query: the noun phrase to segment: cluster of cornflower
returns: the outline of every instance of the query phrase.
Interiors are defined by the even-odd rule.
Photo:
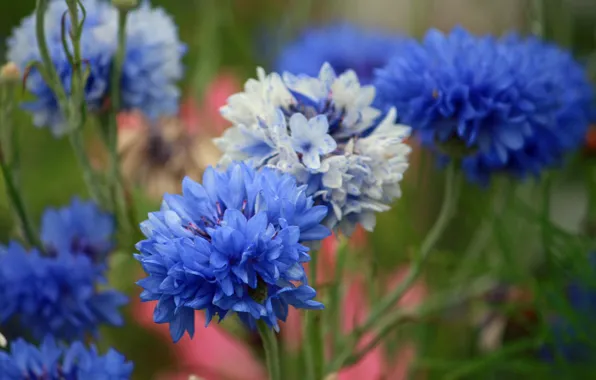
[[[20,339],[12,342],[10,354],[0,352],[0,367],[9,380],[47,375],[53,378],[73,378],[68,374],[77,373],[80,379],[83,374],[102,373],[102,367],[109,367],[111,362],[122,365],[109,370],[121,378],[129,375],[133,364],[125,363],[124,358],[112,350],[106,357],[99,356],[95,350],[86,351],[81,343],[76,342],[66,351],[56,343],[57,340],[67,342],[83,340],[89,335],[97,336],[98,327],[102,324],[120,326],[124,323],[119,309],[129,301],[125,295],[106,286],[105,276],[108,255],[114,247],[114,223],[111,215],[103,212],[92,202],[84,202],[75,197],[69,206],[58,209],[48,208],[42,216],[40,235],[41,246],[28,250],[15,240],[0,250],[0,298],[2,302],[0,313],[0,326],[7,324],[19,335],[30,336],[43,342],[39,350]],[[58,365],[58,360],[64,355],[64,365]]]
[[[234,310],[249,327],[261,320],[276,329],[278,319],[284,321],[288,305],[306,308],[322,306],[311,300],[315,292],[310,287],[301,300],[310,300],[306,305],[293,298],[297,289],[285,269],[294,266],[296,277],[304,284],[306,280],[300,264],[308,260],[307,245],[294,246],[302,253],[268,255],[261,236],[280,237],[285,228],[295,225],[300,232],[291,242],[316,241],[327,235],[318,223],[349,234],[358,223],[372,231],[376,213],[387,210],[400,194],[399,183],[408,165],[409,148],[404,142],[411,130],[397,121],[409,123],[421,141],[460,164],[472,181],[483,182],[498,171],[521,176],[529,172],[537,174],[579,145],[582,132],[587,128],[592,93],[582,68],[568,53],[535,39],[474,37],[460,28],[447,35],[431,30],[422,43],[402,38],[377,72],[372,85],[361,85],[356,72],[333,56],[339,75],[329,63],[323,63],[318,74],[293,72],[267,74],[260,68],[257,77],[246,82],[244,92],[232,96],[220,112],[232,125],[216,142],[224,153],[219,168],[206,172],[202,187],[187,178],[182,196],[165,196],[161,212],[152,214],[142,227],[147,239],[137,245],[141,253],[138,257],[149,276],[141,282],[144,300],[158,300],[154,321],[169,324],[175,341],[193,328],[193,309],[206,309],[208,323],[214,314],[222,318]],[[290,58],[303,48],[303,56],[319,60],[321,55],[309,54],[308,46],[319,45],[333,33],[309,34],[307,45],[301,42],[287,50]],[[317,225],[316,229],[305,232],[297,218],[297,201],[318,209],[308,225]],[[280,190],[279,178],[286,178],[298,192]],[[260,213],[258,205],[264,205],[268,221],[250,223]],[[278,312],[274,304],[285,294],[289,295]],[[571,87],[562,83],[566,75]]]
[[[290,72],[266,74],[262,68],[257,71],[258,78],[247,80],[244,91],[231,97],[220,112],[232,125],[217,142],[224,154],[218,168],[207,168],[200,184],[186,177],[182,195],[165,194],[160,211],[154,212],[140,226],[146,238],[137,244],[137,258],[148,276],[140,281],[142,301],[157,301],[153,321],[168,324],[174,342],[194,332],[194,311],[205,310],[207,323],[235,313],[249,328],[262,327],[277,330],[291,306],[302,309],[322,309],[302,265],[310,260],[310,249],[335,230],[350,234],[357,225],[373,231],[377,213],[388,210],[401,193],[399,185],[408,166],[410,126],[423,142],[459,161],[471,180],[485,182],[493,172],[506,172],[522,176],[551,166],[577,145],[587,126],[592,93],[581,67],[564,51],[535,39],[475,37],[460,29],[446,35],[431,30],[423,42],[369,34],[361,42],[372,54],[345,57],[343,52],[323,49],[331,45],[344,48],[345,44],[320,42],[335,36],[332,29],[307,35],[279,61],[279,67]],[[40,350],[20,340],[12,342],[10,354],[0,352],[0,367],[13,377],[90,378],[101,375],[128,378],[133,366],[112,350],[103,357],[75,342],[69,349],[55,344],[55,339],[70,341],[95,333],[99,324],[121,324],[118,308],[127,301],[119,292],[97,288],[104,279],[107,255],[112,248],[113,222],[94,205],[75,200],[69,208],[47,211],[42,219],[41,245],[28,251],[14,241],[0,254],[0,294],[5,303],[0,313],[0,323],[11,320],[43,342]],[[126,48],[120,83],[123,109],[137,108],[153,118],[176,110],[179,92],[173,83],[183,75],[180,60],[185,48],[178,42],[174,24],[164,13],[145,2],[132,12],[125,32]],[[85,18],[80,42],[82,54],[89,69],[84,99],[89,111],[101,113],[109,101],[111,69],[118,46],[117,8],[101,0],[84,0]],[[69,90],[73,67],[62,44],[69,19],[62,17],[67,8],[63,1],[51,1],[44,17],[50,57],[65,90]],[[26,106],[38,126],[49,126],[56,136],[67,132],[56,98],[35,68],[27,76],[27,87],[37,98]],[[44,53],[37,47],[33,16],[25,20],[10,39],[8,57],[23,70]],[[311,57],[320,61],[313,66],[286,67],[290,63]],[[312,49],[334,55],[307,54]]]
[[[59,209],[49,209],[43,214],[39,237],[35,236],[20,213],[31,248],[26,248],[15,240],[0,250],[0,327],[10,338],[10,352],[0,352],[0,379],[94,379],[99,378],[128,379],[132,372],[132,363],[126,362],[123,356],[112,350],[102,357],[94,347],[87,349],[81,342],[90,336],[97,337],[100,324],[119,326],[124,322],[119,309],[128,302],[127,297],[108,286],[105,279],[109,254],[114,248],[115,225],[113,216],[101,210],[98,204],[74,199],[70,206]],[[103,118],[110,108],[115,63],[120,48],[124,45],[120,78],[117,82],[119,94],[118,110],[139,109],[150,118],[176,113],[178,106],[179,90],[176,83],[183,75],[181,59],[187,48],[179,42],[174,21],[161,8],[154,8],[145,0],[137,8],[134,1],[113,1],[93,0],[71,1],[43,0],[38,2],[36,11],[17,27],[8,40],[7,60],[23,74],[26,88],[36,99],[23,103],[23,108],[30,113],[36,126],[49,128],[56,138],[72,131],[64,115],[65,109],[55,91],[58,85],[69,96],[74,92],[76,67],[82,67],[85,82],[83,92],[86,113]],[[14,336],[24,336],[42,343],[37,348]],[[128,21],[121,37],[119,32],[123,13]],[[78,26],[72,23],[73,8],[78,14]],[[10,175],[10,167],[3,161],[3,173]],[[76,63],[75,54],[82,60]]]

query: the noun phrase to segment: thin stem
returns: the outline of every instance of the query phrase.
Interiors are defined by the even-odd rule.
[[[67,107],[67,98],[66,93],[62,85],[54,66],[50,55],[45,36],[45,15],[48,3],[48,0],[36,0],[36,37],[44,70],[50,82],[46,84],[52,89],[56,96],[61,109],[65,110]]]
[[[262,340],[266,358],[266,362],[270,380],[282,380],[280,362],[278,342],[275,333],[264,322],[260,321],[257,324],[258,330]]]
[[[116,111],[120,108],[121,96],[120,90],[122,71],[126,53],[126,29],[128,10],[118,10],[118,45],[116,54],[114,59],[112,76],[111,79],[111,99],[112,109]]]
[[[220,26],[225,12],[222,8],[222,3],[211,1],[197,3],[199,14],[197,46],[197,50],[200,54],[193,77],[193,87],[195,91],[195,101],[201,101],[204,97],[206,88],[209,83],[218,70],[218,66],[221,60],[221,53],[220,49],[221,45]],[[230,8],[226,11],[231,12]]]
[[[319,351],[318,346],[322,344],[322,340],[317,332],[316,323],[316,315],[314,310],[307,310],[305,314],[304,334],[306,338],[304,347],[305,351],[306,380],[318,380],[317,369],[319,360],[317,357]],[[310,276],[311,281],[316,282],[317,268],[318,264],[319,252],[314,252],[311,257],[311,261],[309,262]]]
[[[346,262],[349,248],[348,244],[349,240],[344,237],[339,237],[339,246],[337,250],[334,279],[330,292],[329,307],[326,314],[330,317],[330,321],[329,328],[331,332],[332,355],[339,351],[342,336],[341,335],[342,320],[341,319],[342,314],[341,311],[341,289],[342,280],[341,279]]]
[[[392,312],[385,318],[379,324],[375,338],[359,351],[349,357],[346,361],[347,365],[355,364],[378,345],[383,339],[397,327],[409,321],[419,321],[431,315],[451,307],[459,305],[473,298],[481,296],[485,294],[496,286],[495,282],[491,279],[487,278],[482,278],[470,284],[466,285],[465,290],[459,287],[443,293],[436,296],[414,310],[409,310],[399,309]]]
[[[7,194],[19,219],[22,226],[25,237],[28,243],[33,246],[43,249],[37,237],[37,234],[26,211],[25,205],[20,193],[16,187],[12,173],[4,158],[1,149],[0,151],[0,165],[2,173],[4,177],[7,189]]]
[[[111,103],[109,115],[107,139],[106,143],[109,155],[110,166],[109,171],[109,179],[112,201],[116,208],[115,215],[119,224],[131,228],[135,225],[134,216],[128,210],[128,206],[125,199],[124,182],[120,169],[120,161],[117,149],[117,113],[121,107],[121,81],[123,66],[126,54],[126,28],[128,11],[125,9],[120,9],[118,15],[118,46],[113,65],[111,81]],[[123,220],[129,219],[127,224],[122,223]]]
[[[546,257],[546,262],[548,266],[552,266],[552,259],[553,259],[551,254],[552,250],[551,241],[551,227],[550,229],[551,222],[550,217],[551,187],[551,179],[548,173],[544,177],[542,192],[541,221],[541,227],[543,250]]]
[[[83,173],[83,179],[93,200],[101,205],[103,200],[102,193],[96,185],[96,181],[95,179],[96,175],[92,167],[84,147],[84,140],[80,129],[76,129],[69,134],[70,142],[76,157],[78,163]]]
[[[405,293],[420,275],[423,266],[432,250],[439,240],[454,215],[458,201],[461,182],[455,161],[452,161],[447,169],[446,178],[446,182],[442,205],[439,215],[431,229],[423,241],[417,256],[414,262],[411,266],[404,280],[393,291],[383,298],[379,304],[374,308],[365,322],[360,326],[356,328],[344,345],[344,349],[332,364],[332,370],[336,371],[340,369],[344,362],[349,356],[362,335],[374,327],[378,320],[382,318],[395,304]]]

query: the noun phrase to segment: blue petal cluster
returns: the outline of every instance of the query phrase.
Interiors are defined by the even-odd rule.
[[[127,303],[127,297],[115,290],[98,290],[96,284],[105,281],[98,272],[97,267],[88,256],[76,254],[66,251],[57,252],[55,256],[43,256],[35,249],[29,252],[16,242],[11,242],[4,253],[0,253],[0,297],[2,304],[0,311],[0,324],[15,317],[20,325],[28,329],[37,339],[49,334],[58,338],[68,340],[81,339],[88,333],[96,333],[99,324],[122,325],[123,321],[118,309]]]
[[[99,264],[103,263],[114,246],[114,240],[115,224],[112,215],[104,212],[93,202],[87,202],[74,198],[69,206],[58,209],[49,208],[43,213],[41,224],[41,239],[46,251],[51,255],[55,255],[60,252],[69,252],[88,256],[91,260]]]
[[[327,206],[330,210],[324,223],[330,228],[339,229],[348,236],[358,223],[371,232],[375,227],[376,213],[388,210],[395,199],[401,196],[400,183],[407,168],[410,149],[404,142],[410,132],[410,127],[395,124],[395,110],[389,110],[386,115],[371,105],[375,96],[375,87],[368,85],[361,86],[357,74],[351,69],[338,76],[330,65],[325,62],[317,76],[272,73],[268,75],[261,69],[257,70],[258,78],[247,81],[244,92],[231,96],[220,113],[233,124],[216,143],[224,154],[219,164],[225,165],[231,161],[249,160],[258,167],[272,167],[295,176],[300,184],[307,184],[307,194],[312,195],[316,203]]]
[[[62,347],[51,337],[45,337],[39,348],[21,339],[12,342],[10,352],[0,352],[0,379],[12,380],[40,379],[49,380],[97,380],[101,379],[118,380],[125,380],[130,379],[133,369],[133,363],[127,362],[124,356],[112,349],[102,356],[93,345],[89,350],[81,342],[76,342],[68,347]]]
[[[146,1],[139,8],[130,12],[126,34],[126,55],[121,83],[122,91],[122,106],[126,109],[132,108],[139,109],[151,117],[176,113],[179,94],[174,83],[181,79],[183,72],[181,58],[185,51],[185,46],[179,42],[176,28],[171,18],[161,9],[152,9]],[[118,12],[109,1],[95,0],[84,0],[86,15],[81,41],[81,54],[91,72],[85,88],[85,98],[90,112],[100,112],[109,96],[111,67],[117,47]],[[54,136],[60,136],[68,132],[64,119],[53,93],[43,80],[39,72],[33,69],[27,78],[26,87],[35,96],[35,100],[24,104],[25,109],[32,113],[35,125],[39,127],[50,127]],[[45,33],[51,58],[64,87],[68,93],[71,85],[72,67],[62,46],[62,16],[67,9],[65,1],[51,1],[45,16]],[[8,41],[7,60],[15,63],[23,72],[30,62],[41,60],[35,32],[36,16],[32,15],[23,20],[20,26],[15,29]]]
[[[501,39],[474,36],[457,27],[448,35],[435,30],[429,31],[421,44],[413,40],[404,44],[384,69],[377,71],[374,83],[377,88],[377,103],[381,108],[392,106],[396,108],[401,121],[415,128],[424,144],[434,147],[461,146],[463,151],[463,166],[470,180],[486,184],[493,172],[505,172],[520,177],[530,174],[537,175],[546,167],[559,163],[563,155],[580,144],[587,129],[593,94],[584,70],[569,53],[535,38],[523,39],[513,35]]]
[[[300,242],[322,240],[331,232],[320,224],[328,209],[322,206],[314,206],[311,198],[306,196],[305,186],[298,186],[292,176],[270,169],[259,171],[244,163],[233,163],[223,172],[210,167],[205,171],[202,186],[188,178],[183,179],[183,195],[166,194],[160,211],[149,214],[149,219],[140,225],[147,239],[136,244],[140,254],[135,256],[149,276],[137,282],[144,290],[140,296],[143,301],[158,301],[154,313],[155,323],[169,323],[172,340],[177,341],[187,332],[194,336],[194,310],[205,310],[208,325],[215,314],[221,319],[235,311],[248,326],[253,327],[258,319],[277,329],[279,320],[286,320],[289,305],[297,308],[320,309],[323,305],[313,300],[317,292],[308,285],[302,264],[310,259],[307,247]]]
[[[362,84],[370,84],[373,79],[374,70],[383,67],[396,51],[402,38],[380,30],[363,28],[346,22],[327,25],[319,28],[310,28],[305,30],[296,40],[284,47],[279,56],[275,66],[276,71],[315,76],[319,73],[320,68],[325,62],[329,63],[339,75],[348,70],[353,70],[358,76]]]

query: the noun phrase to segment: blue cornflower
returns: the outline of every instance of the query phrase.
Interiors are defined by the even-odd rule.
[[[154,313],[155,323],[169,323],[173,340],[178,341],[187,330],[192,338],[194,331],[194,310],[205,310],[208,325],[215,314],[221,319],[233,311],[251,328],[258,319],[277,329],[279,320],[286,320],[289,305],[299,308],[320,309],[323,305],[313,300],[317,292],[308,285],[302,264],[310,259],[307,247],[300,242],[321,240],[329,235],[331,231],[319,224],[328,211],[322,206],[314,206],[311,198],[306,195],[304,186],[298,186],[292,176],[270,169],[259,171],[244,163],[232,163],[224,172],[209,167],[204,173],[202,186],[188,178],[183,179],[183,195],[164,195],[161,211],[149,214],[149,219],[141,224],[141,228],[147,239],[138,243],[139,254],[135,256],[149,276],[137,282],[144,290],[140,296],[143,301],[158,300]]]
[[[47,208],[42,216],[41,229],[41,240],[45,247],[45,251],[51,254],[55,254],[59,252],[69,252],[86,255],[93,261],[97,263],[103,263],[108,253],[112,250],[114,243],[115,222],[111,214],[103,212],[94,202],[85,202],[75,197],[69,206],[58,209]]]
[[[363,28],[346,22],[329,24],[319,28],[310,28],[305,30],[296,40],[284,47],[279,56],[275,66],[276,71],[281,72],[287,71],[296,74],[303,74],[311,76],[318,75],[320,68],[325,62],[329,63],[338,74],[343,73],[348,70],[354,70],[362,84],[370,84],[373,79],[373,73],[375,69],[383,67],[397,49],[402,38],[380,30]]]
[[[139,8],[130,12],[126,33],[126,55],[121,83],[122,89],[122,108],[127,109],[139,109],[151,117],[176,113],[179,93],[174,84],[182,77],[181,57],[186,48],[178,40],[176,27],[162,9],[152,9],[145,1]],[[85,99],[90,112],[100,112],[108,99],[112,64],[117,48],[117,10],[108,1],[96,0],[83,0],[86,16],[81,39],[81,54],[90,73],[85,89]],[[27,78],[26,87],[37,99],[24,104],[24,108],[32,113],[35,126],[50,127],[54,136],[60,136],[68,132],[66,124],[54,94],[46,84],[38,71],[33,69]],[[62,83],[68,94],[71,85],[72,67],[63,48],[61,32],[62,16],[67,9],[65,1],[51,1],[45,16],[45,32],[51,59]],[[14,62],[23,72],[30,62],[41,60],[35,32],[36,16],[32,15],[24,19],[19,27],[15,29],[8,41],[7,60]],[[67,28],[71,26],[67,16]]]
[[[378,92],[376,102],[382,107],[395,106],[402,122],[412,126],[418,133],[423,143],[443,151],[457,149],[468,177],[475,182],[486,183],[493,172],[506,172],[522,178],[529,174],[538,175],[544,168],[558,163],[564,154],[580,144],[587,129],[592,98],[592,91],[583,69],[568,52],[534,38],[522,39],[512,35],[499,40],[489,37],[475,37],[459,27],[446,35],[436,30],[429,31],[421,44],[413,40],[405,44],[384,69],[377,71],[375,83]]]
[[[596,290],[594,286],[593,273],[587,278],[577,279],[569,283],[565,289],[569,307],[549,321],[553,340],[542,348],[540,353],[543,359],[550,362],[562,360],[569,363],[586,364],[592,363],[596,356],[596,346],[594,342],[596,335],[593,320],[596,313]],[[596,253],[591,253],[588,258],[591,271],[596,270]]]
[[[8,380],[25,380],[32,379],[55,380],[98,380],[102,379],[117,380],[126,380],[131,377],[133,369],[133,363],[127,362],[124,356],[112,349],[102,356],[93,345],[89,350],[80,342],[76,342],[68,347],[58,345],[51,336],[46,336],[38,348],[20,338],[12,342],[10,352],[0,352],[0,378]]]
[[[97,285],[105,282],[98,272],[97,267],[88,256],[74,254],[69,251],[59,251],[53,257],[41,256],[35,248],[28,253],[19,243],[11,242],[4,253],[0,255],[0,297],[2,304],[0,311],[0,324],[15,317],[20,325],[29,329],[35,337],[39,338],[49,334],[61,339],[71,340],[83,338],[88,333],[95,334],[99,324],[122,325],[123,321],[118,309],[127,303],[127,297],[114,290],[98,290]]]
[[[237,160],[249,160],[258,167],[274,167],[295,176],[300,184],[307,184],[307,194],[313,196],[317,204],[326,205],[330,210],[324,224],[331,228],[339,228],[348,235],[359,222],[367,230],[374,229],[377,212],[386,211],[394,200],[401,195],[399,184],[408,165],[407,156],[411,149],[402,142],[409,134],[409,127],[395,124],[395,111],[391,110],[385,115],[371,105],[375,96],[375,87],[361,86],[355,72],[350,70],[338,76],[329,64],[324,64],[317,77],[284,73],[283,77],[275,73],[266,75],[262,69],[258,69],[258,80],[251,79],[246,83],[245,92],[231,96],[220,112],[234,124],[215,142],[224,153],[221,164]]]
[[[187,46],[179,41],[178,31],[173,19],[161,8],[151,8],[148,1],[144,1],[141,5],[129,14],[127,24],[126,57],[124,62],[121,86],[123,108],[128,109],[139,109],[152,120],[164,115],[174,115],[178,110],[180,92],[176,82],[182,79],[184,73],[182,58],[187,50]],[[117,19],[110,20],[113,30],[117,30]]]

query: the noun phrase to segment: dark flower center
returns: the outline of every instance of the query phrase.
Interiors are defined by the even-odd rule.
[[[318,115],[326,115],[329,125],[328,133],[332,135],[341,128],[343,119],[345,112],[343,109],[338,109],[330,97],[323,100],[314,100],[302,94],[292,91],[291,92],[292,94],[297,101],[297,102],[288,106],[287,109],[282,109],[288,123],[290,117],[295,113],[301,113],[308,119],[312,118]]]
[[[156,164],[163,165],[168,162],[172,155],[172,149],[170,145],[163,138],[163,137],[156,133],[152,133],[149,137],[147,145],[147,154],[151,161]]]
[[[257,285],[255,289],[253,289],[249,287],[248,292],[249,296],[256,302],[260,304],[264,304],[264,303],[267,298],[268,294],[267,285],[261,278],[262,277],[258,277],[257,281]]]

